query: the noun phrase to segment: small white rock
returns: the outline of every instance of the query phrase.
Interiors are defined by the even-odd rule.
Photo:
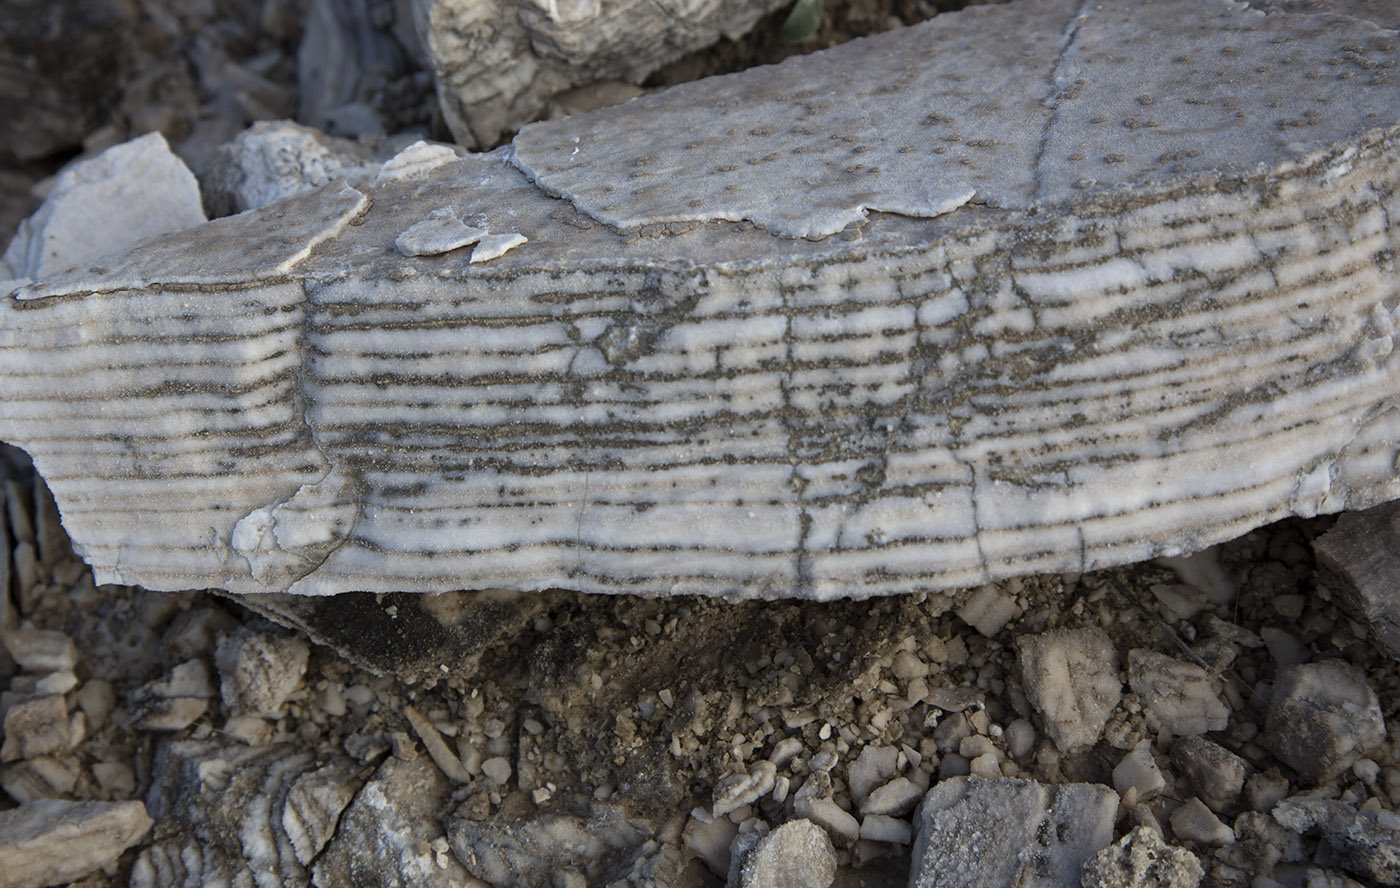
[[[473,251],[469,261],[473,264],[492,260],[527,242],[527,238],[519,233],[509,233],[505,234],[490,234],[483,236]]]
[[[481,767],[482,773],[489,779],[499,785],[505,785],[512,775],[512,769],[508,760],[500,755],[483,760]]]
[[[912,831],[909,821],[888,815],[872,814],[862,818],[860,830],[860,839],[888,844],[909,845],[912,839]]]
[[[1165,780],[1151,752],[1151,740],[1144,740],[1121,759],[1118,765],[1114,768],[1112,776],[1115,789],[1122,795],[1130,789],[1134,789],[1139,799],[1147,797],[1162,790],[1165,786]]]
[[[1169,819],[1174,834],[1180,839],[1215,845],[1231,844],[1235,841],[1233,830],[1222,822],[1200,799],[1193,797],[1173,811]]]
[[[913,809],[923,794],[923,790],[905,777],[897,777],[872,791],[860,806],[861,813],[866,816],[874,814],[889,815],[903,815]]]

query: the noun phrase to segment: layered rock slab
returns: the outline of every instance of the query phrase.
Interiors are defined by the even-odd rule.
[[[1396,235],[1400,85],[1391,74],[1398,34],[1350,17],[1272,13],[1196,0],[1162,5],[1047,3],[968,11],[756,72],[715,79],[605,112],[525,128],[514,145],[359,189],[341,185],[189,229],[21,290],[0,307],[0,436],[30,450],[98,581],[247,593],[572,588],[584,591],[826,597],[943,590],[1031,572],[1081,570],[1202,548],[1279,517],[1362,507],[1397,497]],[[493,260],[471,263],[468,249],[408,257],[393,245],[415,223],[449,217],[519,244]],[[1022,49],[1013,74],[987,74],[986,53],[1008,33]],[[1124,98],[1126,71],[1143,91]],[[885,72],[865,87],[852,72]]]

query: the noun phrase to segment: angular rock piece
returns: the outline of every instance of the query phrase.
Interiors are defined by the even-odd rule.
[[[1204,875],[1204,870],[1198,858],[1190,851],[1167,844],[1155,830],[1137,826],[1116,844],[1105,848],[1085,864],[1081,884],[1083,888],[1197,888]]]
[[[129,247],[144,239],[205,222],[198,185],[192,173],[172,151],[161,134],[152,133],[106,150],[61,171],[41,209],[24,222],[4,253],[4,260],[17,276],[37,280]]]
[[[1274,819],[1292,832],[1301,833],[1319,826],[1323,840],[1337,863],[1344,869],[1375,884],[1390,886],[1400,885],[1400,818],[1394,812],[1383,810],[1361,812],[1341,802],[1302,796],[1283,801],[1273,811]]]
[[[323,190],[165,237],[104,267],[42,282],[0,304],[0,437],[28,448],[52,486],[66,525],[101,582],[306,594],[501,588],[828,598],[973,586],[1024,573],[1088,569],[1205,547],[1277,518],[1368,506],[1400,495],[1395,227],[1400,217],[1400,82],[1384,65],[1400,56],[1398,35],[1350,17],[1261,12],[1221,0],[1048,2],[1030,7],[984,6],[819,54],[525,130],[508,150],[451,161],[410,180]],[[458,254],[406,258],[391,247],[402,231],[447,204],[525,242],[487,263]]]
[[[721,0],[711,3],[670,6],[632,0],[605,4],[586,0],[544,0],[526,6],[502,0],[413,0],[412,6],[432,61],[444,117],[458,143],[474,148],[491,147],[506,133],[537,117],[553,95],[580,84],[616,78],[638,84],[660,66],[726,37],[736,39],[750,29],[760,16],[782,5],[781,0]]]
[[[1355,666],[1340,660],[1325,661],[1281,668],[1277,675],[1263,733],[1268,747],[1281,760],[1308,780],[1317,783],[1325,782],[1348,768],[1360,757],[1385,739],[1386,729],[1378,698],[1363,674]]]
[[[1146,715],[1147,726],[1164,737],[1197,735],[1224,729],[1229,721],[1230,711],[1214,689],[1206,671],[1199,665],[1143,649],[1129,651],[1129,682],[1132,689],[1141,699]]]
[[[150,829],[152,822],[141,802],[74,802],[55,799],[40,799],[0,813],[0,881],[8,888],[38,888],[70,882],[116,860],[125,850],[138,842]]]
[[[731,867],[729,884],[738,888],[828,888],[835,879],[837,862],[834,850],[826,831],[807,820],[799,819],[785,823],[762,838],[747,853],[737,867]]]
[[[1111,842],[1119,797],[1107,787],[1089,784],[1043,785],[1034,781],[1008,778],[989,780],[973,777],[956,777],[939,782],[929,791],[917,816],[909,888],[952,886],[972,888],[1050,888],[1078,884],[1083,864]]]
[[[1332,528],[1312,542],[1327,581],[1341,592],[1340,599],[1352,613],[1367,624],[1373,637],[1393,656],[1400,658],[1400,503],[1392,502],[1367,510],[1342,516]]]
[[[1022,677],[1028,699],[1039,715],[1046,731],[1059,749],[1066,752],[1096,743],[1110,715],[1122,696],[1122,683],[1118,676],[1118,654],[1107,634],[1099,628],[1076,630],[1057,630],[1036,635],[1023,636],[1018,643]]]

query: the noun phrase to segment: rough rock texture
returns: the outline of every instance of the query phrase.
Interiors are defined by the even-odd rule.
[[[1197,888],[1205,872],[1198,858],[1188,850],[1166,844],[1158,832],[1146,827],[1136,827],[1118,842],[1103,849],[1085,863],[1081,882],[1082,888]]]
[[[1013,888],[1055,888],[1076,883],[1086,862],[1111,842],[1118,797],[1105,787],[1083,784],[1045,786],[1029,780],[956,777],[937,783],[925,798],[916,819],[910,888]]]
[[[1379,810],[1360,812],[1342,803],[1315,797],[1294,797],[1274,808],[1273,815],[1276,821],[1298,834],[1319,827],[1328,850],[1343,869],[1374,884],[1390,886],[1400,885],[1400,817],[1391,811]]]
[[[837,862],[829,837],[824,830],[807,820],[798,819],[781,825],[758,840],[731,871],[729,884],[735,888],[829,888],[836,875]]]
[[[1371,509],[1342,516],[1334,527],[1313,542],[1318,558],[1327,571],[1325,576],[1329,584],[1341,593],[1343,601],[1357,617],[1366,621],[1375,640],[1400,659],[1400,503],[1388,503]]]
[[[1095,743],[1122,695],[1122,683],[1118,675],[1118,656],[1109,637],[1102,630],[1091,629],[1079,631],[1064,631],[1024,637],[1019,642],[1022,680],[1029,698],[1047,732],[1061,750],[1066,752]]]
[[[431,57],[444,116],[458,144],[476,148],[491,148],[506,134],[535,118],[551,97],[580,84],[607,79],[638,83],[659,67],[725,36],[734,39],[749,29],[762,14],[782,4],[777,0],[726,0],[664,4],[619,0],[545,0],[517,3],[510,0],[412,0],[424,45]]]
[[[424,591],[491,587],[819,597],[929,591],[1040,571],[1079,570],[1206,546],[1268,519],[1368,505],[1396,495],[1392,256],[1397,85],[1384,75],[1322,76],[1391,59],[1394,35],[1352,19],[1276,14],[1193,0],[1179,12],[1047,2],[1016,22],[1011,81],[972,79],[952,96],[935,95],[958,58],[991,72],[975,38],[998,32],[997,8],[963,12],[759,73],[708,82],[708,91],[737,98],[727,147],[654,133],[692,133],[691,117],[718,113],[684,87],[610,113],[529,127],[510,151],[467,158],[364,191],[329,187],[292,203],[198,226],[98,272],[43,282],[2,307],[3,437],[31,447],[97,577],[162,587],[217,586],[240,592]],[[385,250],[408,228],[449,205],[472,225],[525,244],[475,265],[460,250],[422,258]],[[1124,98],[1121,73],[1096,47],[1160,42],[1181,47],[1133,65],[1145,92]],[[909,73],[883,96],[852,85],[849,66],[899,61]],[[833,80],[851,91],[840,104],[791,99]],[[725,219],[757,221],[782,234],[844,232],[823,241],[789,240]],[[90,438],[95,404],[122,433]],[[100,331],[83,350],[64,346],[72,330]],[[773,181],[811,180],[772,203]],[[596,224],[587,213],[639,230],[623,235]],[[1041,149],[1026,143],[1027,120],[1040,121]],[[587,212],[541,193],[518,168]],[[1278,54],[1279,76],[1259,78],[1255,69]],[[993,90],[1000,112],[970,113]],[[827,175],[839,156],[858,173]],[[1223,70],[1179,59],[1219,57]]]
[[[1347,768],[1386,738],[1385,724],[1378,700],[1367,679],[1352,665],[1339,660],[1325,660],[1320,662],[1284,667],[1278,672],[1267,717],[1266,729],[1273,752],[1297,772],[1313,782],[1324,781]]]
[[[34,801],[0,813],[0,883],[9,888],[41,888],[73,881],[101,867],[112,864],[128,848],[141,841],[153,823],[141,802],[73,802],[50,798]]]

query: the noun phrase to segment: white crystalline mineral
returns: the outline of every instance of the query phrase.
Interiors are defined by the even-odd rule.
[[[1203,549],[1280,517],[1364,507],[1398,496],[1397,226],[1400,222],[1400,35],[1357,17],[1259,10],[1224,0],[983,5],[768,68],[686,85],[599,111],[525,126],[511,144],[489,154],[404,156],[404,172],[359,189],[338,183],[37,279],[0,303],[0,438],[30,450],[97,582],[255,593],[491,589],[826,598],[973,588],[1025,574],[1076,571]],[[404,256],[451,242],[400,235],[449,205],[487,233],[473,248]],[[1094,719],[1077,718],[1060,743],[1090,742]],[[1015,609],[967,610],[992,632]],[[1225,716],[1199,696],[1202,731]],[[828,811],[845,836],[859,826]]]

